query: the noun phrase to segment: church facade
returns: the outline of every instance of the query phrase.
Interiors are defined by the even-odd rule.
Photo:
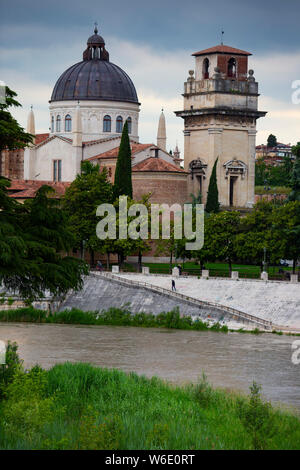
[[[134,84],[126,72],[111,62],[103,39],[95,27],[94,34],[89,38],[81,61],[71,66],[60,76],[55,85],[49,103],[49,134],[36,134],[34,114],[32,108],[28,117],[27,131],[36,136],[34,142],[23,151],[2,152],[2,175],[12,178],[12,196],[22,200],[32,195],[38,186],[46,183],[58,188],[66,188],[80,172],[81,162],[87,160],[108,170],[108,177],[113,182],[123,125],[127,120],[132,152],[133,197],[139,200],[143,194],[151,193],[150,202],[172,204],[190,202],[190,194],[202,195],[202,203],[206,202],[209,180],[214,163],[217,159],[217,174],[220,204],[224,207],[243,208],[252,207],[254,200],[255,149],[256,120],[267,113],[258,111],[258,86],[252,70],[248,70],[248,57],[250,53],[222,45],[195,53],[195,70],[189,71],[189,77],[184,85],[183,110],[174,112],[184,120],[184,168],[181,167],[180,153],[177,147],[173,153],[167,151],[167,142],[165,117],[162,110],[159,120],[156,144],[139,143],[139,118],[140,104]],[[16,160],[20,164],[16,170]]]

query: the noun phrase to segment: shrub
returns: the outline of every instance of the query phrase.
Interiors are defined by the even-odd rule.
[[[19,357],[17,352],[18,346],[16,342],[12,342],[8,341],[6,352],[6,363],[2,367],[2,374],[0,374],[0,400],[4,396],[7,386],[11,383],[17,371],[21,370],[23,361]]]
[[[84,450],[114,450],[119,449],[119,445],[122,432],[121,420],[115,415],[105,417],[102,422],[99,422],[100,418],[98,414],[90,407],[88,407],[86,412],[82,417],[80,423],[79,435],[78,448]]]
[[[260,393],[262,387],[255,382],[254,381],[251,387],[250,385],[250,397],[249,401],[242,400],[238,400],[238,415],[244,427],[251,437],[252,445],[254,450],[262,450],[266,448],[268,441],[274,434],[276,430],[275,425],[275,416],[270,403],[262,401]]]

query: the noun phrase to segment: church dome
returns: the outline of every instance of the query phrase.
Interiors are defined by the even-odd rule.
[[[133,83],[129,76],[119,67],[109,61],[109,55],[105,48],[105,43],[103,38],[99,35],[96,27],[94,33],[88,40],[87,47],[83,54],[83,61],[77,63],[69,68],[60,76],[55,85],[52,94],[50,102],[72,100],[105,100],[138,103],[138,97]]]

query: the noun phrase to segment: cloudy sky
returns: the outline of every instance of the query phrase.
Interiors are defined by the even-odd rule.
[[[122,0],[51,0],[47,1],[25,0],[0,0],[0,79],[17,92],[23,108],[13,113],[24,127],[30,105],[34,106],[37,132],[47,132],[49,127],[48,104],[54,84],[62,72],[71,65],[82,60],[82,53],[86,46],[86,40],[92,34],[94,21],[98,21],[100,34],[104,37],[111,60],[125,70],[134,82],[141,104],[139,133],[141,142],[155,142],[160,108],[164,108],[167,121],[167,149],[174,148],[177,142],[183,149],[183,120],[175,116],[173,111],[182,109],[182,97],[183,83],[194,63],[193,52],[219,44],[222,28],[224,32],[224,43],[253,53],[250,62],[260,86],[259,108],[268,112],[267,117],[259,120],[257,143],[264,143],[270,133],[275,134],[279,141],[287,143],[300,141],[300,105],[292,102],[292,82],[300,79],[300,37],[299,32],[300,0],[215,0],[211,2],[200,0],[131,0],[126,2]]]

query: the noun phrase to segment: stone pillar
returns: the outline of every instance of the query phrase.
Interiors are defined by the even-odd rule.
[[[202,279],[208,279],[209,277],[209,270],[202,270],[202,271],[201,275]]]
[[[74,180],[76,175],[81,173],[81,162],[83,159],[82,136],[82,121],[80,108],[79,103],[76,107],[75,113],[73,121],[73,128],[72,135],[73,139],[72,146],[72,155],[74,174]]]
[[[147,275],[149,275],[150,274],[149,267],[142,267],[142,274]]]
[[[175,266],[172,270],[172,276],[177,277],[179,277],[179,269],[176,267]]]
[[[236,280],[240,279],[239,278],[239,272],[237,271],[232,271],[231,275],[231,279]]]
[[[261,280],[266,281],[268,281],[268,273],[265,271],[264,270],[261,274]]]
[[[117,265],[113,265],[112,268],[112,273],[119,273],[119,266]]]
[[[298,283],[298,274],[291,274],[290,277],[290,282],[294,283]]]
[[[247,207],[253,207],[254,203],[254,199],[255,195],[254,196],[255,184],[255,155],[256,135],[257,131],[255,129],[251,130],[248,130],[248,172],[247,176],[248,182],[247,195],[248,193],[247,202]]]

